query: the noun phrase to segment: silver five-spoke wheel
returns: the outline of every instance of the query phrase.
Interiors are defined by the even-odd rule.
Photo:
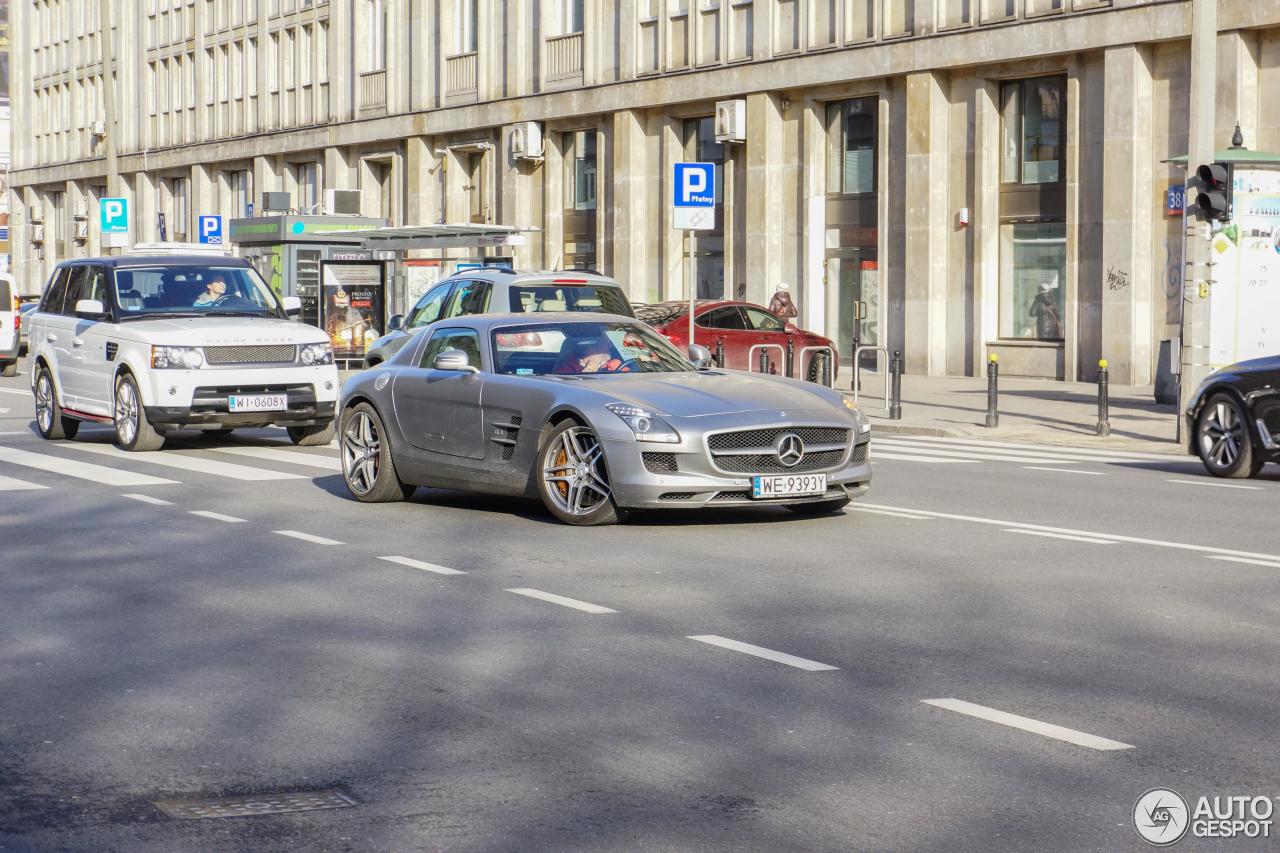
[[[378,481],[381,440],[377,426],[366,411],[357,411],[349,418],[343,434],[342,449],[343,472],[349,487],[358,496],[366,495],[374,488]]]
[[[572,523],[607,523],[607,519],[595,520],[598,515],[609,514],[612,507],[612,491],[605,462],[604,449],[591,429],[577,425],[564,425],[554,432],[543,449],[540,459],[542,491],[549,508],[559,517]]]
[[[131,382],[121,382],[117,388],[114,417],[114,422],[119,445],[126,446],[132,444],[138,432],[138,419],[140,415],[136,393]]]
[[[47,433],[51,431],[55,415],[52,383],[46,370],[41,370],[37,378],[34,394],[37,424],[41,433]]]

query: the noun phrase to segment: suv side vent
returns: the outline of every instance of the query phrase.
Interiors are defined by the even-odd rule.
[[[507,422],[496,421],[491,423],[493,430],[492,441],[500,446],[500,460],[506,462],[513,458],[522,417],[514,416]]]

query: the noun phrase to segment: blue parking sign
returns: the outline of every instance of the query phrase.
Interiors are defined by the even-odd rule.
[[[716,199],[715,184],[715,163],[673,163],[672,203],[673,207],[673,228],[689,230],[705,230],[714,228]]]
[[[200,215],[198,219],[198,229],[199,243],[206,245],[223,245],[223,221],[221,216],[215,215]]]
[[[100,230],[102,234],[127,234],[129,230],[128,205],[128,198],[101,198],[100,203]]]

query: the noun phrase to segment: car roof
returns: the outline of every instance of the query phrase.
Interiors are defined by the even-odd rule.
[[[515,325],[526,326],[571,323],[615,322],[636,325],[644,325],[636,319],[622,315],[589,312],[559,312],[533,313],[510,312],[497,314],[471,314],[441,320],[431,324],[427,328],[434,330],[463,327],[484,331],[499,327]]]
[[[618,286],[614,279],[592,270],[574,270],[544,271],[528,270],[520,271],[502,267],[487,267],[456,271],[445,280],[462,279],[477,279],[514,284],[535,280],[544,281],[549,278],[555,283],[574,284],[603,284]]]
[[[247,267],[251,266],[246,259],[233,256],[137,254],[101,257],[72,259],[58,263],[59,267],[90,264],[121,268],[128,267],[213,266]]]

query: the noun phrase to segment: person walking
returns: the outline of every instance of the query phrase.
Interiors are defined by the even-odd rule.
[[[780,282],[768,306],[768,311],[786,321],[792,320],[799,315],[790,293],[790,285],[785,282]]]

